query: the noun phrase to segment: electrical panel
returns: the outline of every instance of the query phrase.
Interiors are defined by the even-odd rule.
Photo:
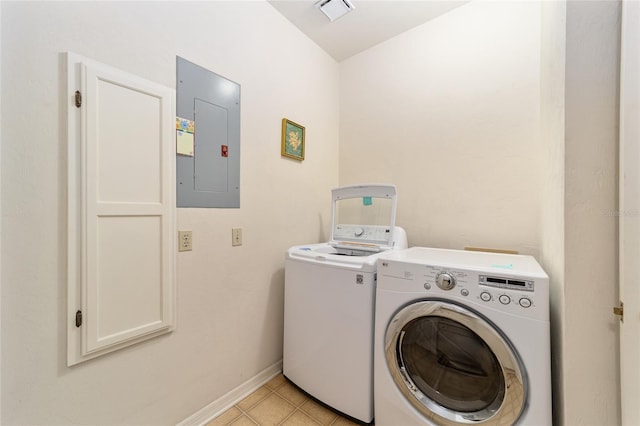
[[[177,72],[177,100],[176,113],[178,147],[176,165],[177,207],[240,208],[240,85],[200,66],[177,56],[176,64]],[[181,131],[179,125],[180,121],[188,123],[189,130]],[[185,139],[187,148],[180,149],[180,143]]]

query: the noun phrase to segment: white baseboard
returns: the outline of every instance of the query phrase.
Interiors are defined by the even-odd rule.
[[[267,368],[229,392],[177,424],[177,426],[203,426],[210,421],[228,409],[282,372],[282,359]]]

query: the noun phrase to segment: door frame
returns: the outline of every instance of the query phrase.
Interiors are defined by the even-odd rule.
[[[640,357],[640,292],[638,284],[640,277],[640,269],[637,260],[640,255],[640,162],[640,119],[640,46],[636,40],[640,40],[640,2],[623,0],[622,5],[620,76],[620,147],[619,244],[620,281],[619,288],[620,300],[624,303],[620,326],[620,374],[621,396],[621,416],[623,425],[633,425],[640,424],[640,405],[636,402],[640,395],[640,367],[637,362]]]

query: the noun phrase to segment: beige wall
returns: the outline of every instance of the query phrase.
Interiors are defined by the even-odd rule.
[[[612,313],[612,307],[618,304],[618,263],[617,216],[610,213],[617,210],[618,101],[620,3],[608,1],[582,2],[569,1],[567,5],[566,36],[565,131],[565,199],[564,205],[565,239],[565,252],[562,368],[563,378],[564,425],[611,425],[620,423],[618,319]]]
[[[561,373],[563,366],[564,327],[562,327],[565,301],[564,290],[565,240],[564,236],[565,152],[565,71],[566,41],[566,3],[562,1],[542,3],[541,14],[541,149],[543,154],[541,191],[542,197],[539,207],[541,228],[539,234],[541,249],[540,261],[550,278],[550,293],[552,333],[553,407],[554,424],[561,425],[564,411],[564,377]]]
[[[1,322],[1,316],[2,308],[1,310],[2,300],[1,292],[2,286],[2,243],[1,245],[2,237],[2,222],[0,219],[0,324]],[[0,82],[2,77],[2,9],[0,6]],[[1,395],[2,372],[2,355],[1,344],[0,346],[0,393]],[[0,175],[0,212],[2,212],[2,183],[1,172]],[[1,165],[2,149],[2,136],[0,131],[0,163]],[[1,101],[0,104],[0,130],[2,127],[2,112]],[[2,402],[0,396],[0,423],[2,418]],[[2,328],[0,325],[0,344],[2,341],[2,334],[1,330]]]
[[[340,183],[347,184],[363,181],[393,182],[398,188],[398,224],[406,228],[410,245],[457,248],[472,246],[514,249],[524,253],[538,254],[540,162],[539,131],[540,6],[534,2],[472,2],[342,62],[340,66]]]
[[[338,184],[338,65],[265,2],[129,2],[72,2],[66,3],[2,2],[2,102],[3,120],[2,145],[2,424],[175,424],[281,359],[282,345],[284,251],[292,245],[327,238],[331,188]],[[241,209],[178,209],[178,228],[193,230],[193,251],[177,255],[177,330],[171,334],[71,368],[65,366],[66,165],[62,52],[71,51],[174,88],[176,54],[241,84]],[[283,116],[307,126],[306,160],[302,163],[280,157],[280,129]],[[243,227],[244,246],[231,248],[231,227]]]

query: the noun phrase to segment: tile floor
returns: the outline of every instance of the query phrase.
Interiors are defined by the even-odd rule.
[[[358,424],[337,414],[309,397],[298,389],[281,374],[280,374],[229,409],[208,423],[207,426],[224,426],[228,425],[239,426],[274,426],[278,425],[287,426],[357,426]]]

